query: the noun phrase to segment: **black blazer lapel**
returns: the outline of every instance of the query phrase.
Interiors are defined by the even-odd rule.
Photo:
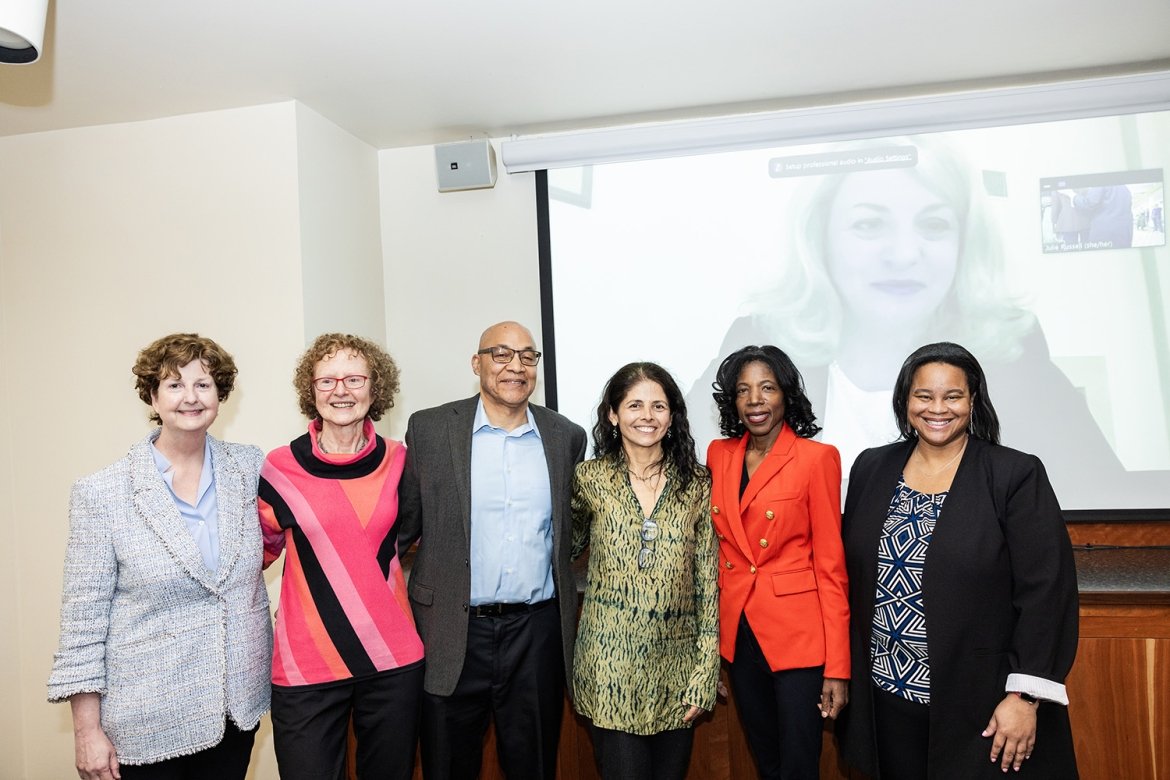
[[[845,518],[850,527],[842,530],[860,540],[859,549],[876,553],[879,535],[887,516],[889,505],[905,464],[915,445],[913,440],[887,445],[877,450],[866,450],[859,459],[863,465],[855,469],[851,477]],[[877,456],[870,460],[865,457],[868,452]],[[864,585],[872,593],[869,582]],[[871,574],[867,565],[866,575]]]
[[[964,516],[968,511],[972,503],[992,494],[990,478],[983,467],[986,442],[969,436],[946,499],[945,511],[952,515]]]

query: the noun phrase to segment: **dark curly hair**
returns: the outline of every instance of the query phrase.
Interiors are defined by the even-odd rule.
[[[318,417],[313,381],[316,363],[328,359],[342,351],[352,352],[364,358],[369,368],[370,407],[367,416],[374,421],[380,420],[384,413],[394,405],[394,400],[399,388],[399,370],[392,358],[383,348],[371,341],[351,334],[328,333],[318,336],[298,361],[294,374],[293,383],[297,395],[300,411],[311,420]]]
[[[194,333],[176,333],[159,338],[140,351],[132,370],[136,378],[135,387],[141,400],[150,406],[162,380],[179,376],[179,369],[197,359],[202,362],[215,383],[219,402],[225,401],[231,393],[238,372],[232,356],[214,341]],[[150,420],[161,426],[161,417],[152,410]]]
[[[718,368],[712,394],[719,412],[721,434],[729,438],[740,438],[746,431],[746,427],[740,418],[736,405],[736,386],[743,368],[751,362],[762,362],[775,376],[783,394],[785,407],[784,420],[799,437],[808,438],[815,436],[822,428],[815,423],[816,417],[804,389],[804,384],[801,375],[787,354],[778,348],[770,345],[758,346],[752,345],[743,347],[727,356]]]
[[[662,441],[663,455],[662,466],[672,465],[678,473],[680,490],[685,491],[694,479],[706,477],[707,471],[697,460],[694,442],[686,414],[686,404],[682,393],[670,373],[657,364],[649,362],[634,362],[621,367],[606,383],[597,411],[597,421],[592,432],[595,457],[621,462],[625,458],[621,437],[609,418],[610,412],[616,412],[632,387],[642,381],[653,381],[664,390],[671,413],[671,426],[666,437]]]
[[[985,375],[981,366],[972,353],[960,345],[949,342],[939,342],[922,346],[913,352],[904,362],[897,377],[892,401],[894,413],[903,439],[914,440],[918,435],[909,420],[907,412],[914,374],[921,366],[932,363],[941,363],[953,366],[964,372],[971,397],[971,411],[968,428],[969,435],[994,444],[1000,444],[1000,426],[998,417],[990,398]]]

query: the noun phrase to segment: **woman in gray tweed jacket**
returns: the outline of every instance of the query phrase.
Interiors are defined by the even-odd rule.
[[[261,574],[262,546],[256,507],[258,473],[264,456],[257,447],[219,442],[207,433],[233,386],[236,370],[232,357],[211,340],[192,334],[175,334],[155,341],[140,353],[134,368],[139,396],[154,409],[150,418],[160,425],[120,460],[74,485],[70,508],[70,534],[65,561],[60,643],[47,689],[50,701],[70,700],[74,724],[77,770],[83,780],[151,778],[245,778],[258,721],[269,705],[269,676],[272,640],[267,594]]]

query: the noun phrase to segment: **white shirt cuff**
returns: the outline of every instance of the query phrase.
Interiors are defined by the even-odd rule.
[[[1042,678],[1024,674],[1014,673],[1008,676],[1004,692],[1019,692],[1026,693],[1042,700],[1058,703],[1067,706],[1068,702],[1067,694],[1065,685]]]

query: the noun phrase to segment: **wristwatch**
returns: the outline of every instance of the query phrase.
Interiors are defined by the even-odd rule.
[[[1013,693],[1018,696],[1024,701],[1030,704],[1037,705],[1040,701],[1037,697],[1025,692],[1013,691]]]

